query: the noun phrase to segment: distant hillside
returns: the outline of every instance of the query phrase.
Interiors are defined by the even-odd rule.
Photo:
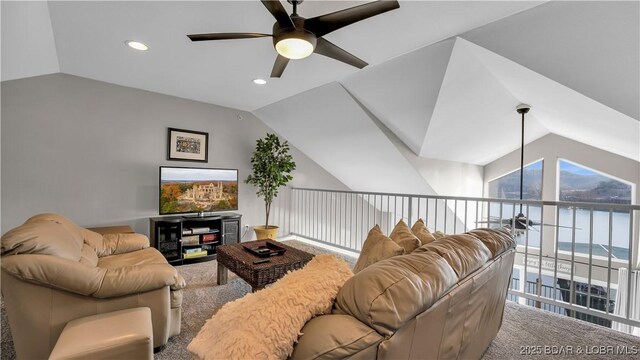
[[[610,180],[610,178],[594,173],[591,175],[578,174],[568,171],[561,170],[560,173],[560,189],[583,189],[594,188],[601,182],[606,182]]]
[[[519,199],[520,183],[520,174],[518,170],[497,180],[489,183],[489,193],[491,197],[510,199]],[[538,169],[528,169],[524,168],[524,180],[523,199],[537,200],[541,199],[542,183],[541,184],[542,174],[542,170]]]
[[[560,201],[594,202],[603,203],[614,203],[631,204],[631,186],[596,173],[586,174],[578,174],[570,171],[560,170]],[[519,170],[489,184],[490,197],[510,199],[519,199],[520,183]],[[541,199],[542,183],[541,185],[542,174],[542,170],[534,169],[524,169],[524,184],[523,199]]]
[[[596,202],[599,203],[608,203],[631,204],[631,186],[621,182],[596,173],[584,174],[578,174],[568,171],[560,171],[560,192],[559,197],[560,201]]]

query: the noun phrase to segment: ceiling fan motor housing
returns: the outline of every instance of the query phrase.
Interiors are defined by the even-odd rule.
[[[313,47],[315,49],[317,41],[316,35],[311,32],[304,29],[304,24],[305,18],[295,15],[291,15],[291,19],[295,25],[295,29],[293,28],[282,28],[278,22],[275,22],[273,26],[273,43],[275,47],[280,40],[295,38],[304,40],[310,43]]]

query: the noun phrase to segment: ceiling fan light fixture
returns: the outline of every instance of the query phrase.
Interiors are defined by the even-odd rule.
[[[281,40],[276,43],[275,47],[278,53],[283,56],[290,59],[301,59],[307,57],[313,53],[314,49],[314,45],[310,42],[305,39],[297,38],[286,38]]]

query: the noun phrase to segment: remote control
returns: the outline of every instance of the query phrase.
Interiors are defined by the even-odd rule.
[[[265,263],[271,261],[268,259],[259,259],[254,261],[253,260],[253,264],[260,264]]]

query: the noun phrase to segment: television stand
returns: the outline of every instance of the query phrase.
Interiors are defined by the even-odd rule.
[[[150,218],[150,239],[153,247],[160,251],[170,264],[177,265],[214,260],[216,256],[216,249],[218,245],[240,243],[241,214],[235,213],[200,213],[195,215],[159,217]]]
[[[192,218],[203,218],[207,216],[205,212],[199,212],[198,214],[190,215],[184,215],[181,217],[187,219]]]

